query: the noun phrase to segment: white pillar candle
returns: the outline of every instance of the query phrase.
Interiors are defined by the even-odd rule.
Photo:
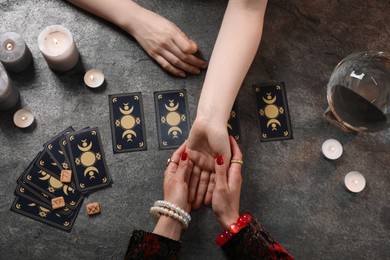
[[[22,108],[15,113],[13,119],[16,126],[20,128],[26,128],[30,126],[31,126],[34,121],[34,116],[31,110],[26,108]]]
[[[349,191],[357,193],[362,191],[365,187],[366,183],[366,181],[364,177],[360,172],[356,171],[352,171],[345,175],[344,182],[346,187]]]
[[[77,63],[79,59],[79,53],[71,33],[68,29],[63,26],[59,25],[53,25],[44,29],[39,35],[38,40],[38,44],[39,48],[43,55],[49,67],[54,70],[63,72],[72,69]]]
[[[19,90],[13,84],[11,80],[8,76],[6,72],[6,71],[1,68],[0,69],[0,111],[4,111],[10,109],[16,105],[18,103],[20,94],[19,95]]]
[[[87,86],[91,88],[97,88],[101,86],[103,83],[104,81],[104,77],[103,72],[97,69],[90,69],[92,70],[87,71],[84,76],[84,81]]]
[[[328,139],[323,143],[321,148],[323,155],[327,158],[331,160],[335,160],[337,159],[341,156],[343,152],[343,148],[340,142],[334,139]]]
[[[25,42],[20,35],[14,32],[7,32],[0,35],[0,60],[6,70],[15,72],[19,72],[25,69],[30,65],[32,60],[32,56],[31,52],[27,46]]]

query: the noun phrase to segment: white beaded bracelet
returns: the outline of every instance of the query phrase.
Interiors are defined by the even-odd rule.
[[[155,202],[154,206],[158,206],[162,207],[167,208],[176,212],[186,219],[189,223],[191,220],[191,216],[189,214],[179,207],[170,202],[162,200],[159,200]]]
[[[176,212],[173,212],[175,211],[163,207],[155,206],[150,208],[150,213],[158,219],[161,215],[165,215],[170,217],[178,221],[182,224],[184,229],[188,228],[188,226],[189,222],[182,216]]]

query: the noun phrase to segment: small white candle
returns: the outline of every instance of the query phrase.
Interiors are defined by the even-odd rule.
[[[79,59],[79,53],[71,33],[68,29],[63,26],[59,25],[53,25],[44,29],[39,35],[38,40],[38,44],[39,48],[43,55],[49,67],[57,71],[67,71],[73,68],[77,63]]]
[[[365,187],[366,183],[366,181],[364,177],[360,172],[356,171],[352,171],[347,174],[346,175],[344,179],[345,185],[346,187],[349,191],[357,193],[362,191]]]
[[[323,143],[321,148],[323,155],[327,158],[331,160],[335,160],[337,159],[341,156],[343,152],[343,148],[340,142],[334,139],[328,139]]]
[[[97,69],[92,69],[88,71],[87,71],[84,76],[84,81],[87,86],[91,88],[97,88],[101,86],[103,84],[104,80],[105,79],[103,74],[102,71],[101,71]]]
[[[20,128],[26,128],[30,126],[31,126],[34,121],[34,116],[31,110],[26,108],[22,108],[15,113],[13,119],[16,126]]]

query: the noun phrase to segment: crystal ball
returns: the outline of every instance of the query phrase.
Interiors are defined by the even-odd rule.
[[[388,53],[376,51],[365,51],[351,54],[338,63],[331,75],[327,87],[327,98],[330,110],[338,122],[346,128],[353,131],[360,132],[369,131],[367,132],[379,131],[390,127],[390,57]]]

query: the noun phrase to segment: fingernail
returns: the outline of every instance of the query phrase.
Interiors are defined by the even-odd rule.
[[[183,152],[181,156],[181,160],[184,161],[187,159],[188,154],[185,152]]]
[[[177,74],[179,75],[178,76],[182,77],[183,78],[187,77],[186,76],[186,74],[182,72],[181,72]]]
[[[223,165],[224,163],[223,157],[221,156],[217,156],[216,161],[217,159],[217,164],[219,165]]]
[[[203,69],[206,69],[207,67],[207,63],[205,63],[201,65],[202,70]]]

